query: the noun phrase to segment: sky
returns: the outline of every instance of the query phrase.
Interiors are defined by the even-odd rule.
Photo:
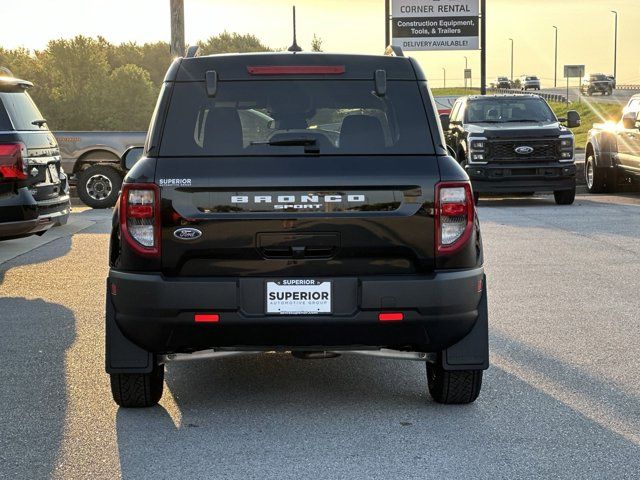
[[[638,31],[640,24],[640,0],[487,0],[487,75],[490,83],[497,75],[510,75],[510,38],[514,38],[514,77],[524,74],[535,74],[541,77],[544,86],[552,86],[554,78],[554,24],[559,30],[558,85],[565,85],[561,70],[564,64],[585,64],[588,72],[612,73],[613,69],[614,10],[619,11],[618,56],[618,83],[640,83],[640,51]],[[384,0],[185,0],[185,33],[188,44],[225,31],[254,34],[268,46],[282,48],[291,44],[291,7],[295,2],[298,18],[298,43],[308,50],[314,33],[322,38],[324,51],[381,54],[384,47]],[[25,47],[31,49],[43,49],[49,39],[70,38],[76,35],[101,36],[114,43],[130,41],[145,42],[170,39],[169,0],[22,0],[18,2],[0,0],[0,16],[3,20],[0,32],[0,46],[6,48]],[[441,87],[446,69],[447,86],[461,86],[466,55],[474,78],[474,86],[479,84],[479,51],[449,51],[445,52],[411,52],[424,69],[432,87]]]

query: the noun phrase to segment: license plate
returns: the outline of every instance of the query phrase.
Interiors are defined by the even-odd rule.
[[[51,183],[56,183],[60,182],[58,172],[56,166],[52,164],[51,163],[48,167],[51,180]]]
[[[284,279],[286,280],[270,281],[266,282],[266,314],[301,315],[332,314],[332,294],[331,281],[316,280],[310,279]]]

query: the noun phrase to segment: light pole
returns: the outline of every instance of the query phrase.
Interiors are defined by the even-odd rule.
[[[509,38],[509,39],[511,43],[511,82],[513,85],[513,80],[514,60],[514,40],[511,38]]]
[[[618,26],[618,12],[613,10],[611,11],[615,16],[614,39],[614,69],[613,74],[614,80],[617,84],[617,48]]]
[[[446,68],[443,67],[442,69],[443,71],[443,87],[446,88]]]
[[[467,89],[467,84],[466,71],[468,67],[468,57],[466,56],[464,56],[465,60],[465,66],[464,79],[465,89]]]
[[[555,30],[555,50],[554,71],[554,88],[557,88],[557,77],[558,55],[558,27],[556,26],[552,26]]]

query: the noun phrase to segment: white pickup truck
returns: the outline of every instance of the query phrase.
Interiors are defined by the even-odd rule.
[[[147,132],[103,131],[55,131],[54,134],[59,145],[61,158],[61,166],[70,178],[70,183],[76,186],[77,193],[80,199],[87,205],[94,208],[109,208],[115,204],[124,174],[120,167],[120,158],[129,148],[144,145]]]

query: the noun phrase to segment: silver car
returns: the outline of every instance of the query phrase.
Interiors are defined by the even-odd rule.
[[[540,90],[541,87],[540,80],[537,76],[533,75],[523,75],[520,80],[521,82],[521,90],[525,91],[528,90]]]

